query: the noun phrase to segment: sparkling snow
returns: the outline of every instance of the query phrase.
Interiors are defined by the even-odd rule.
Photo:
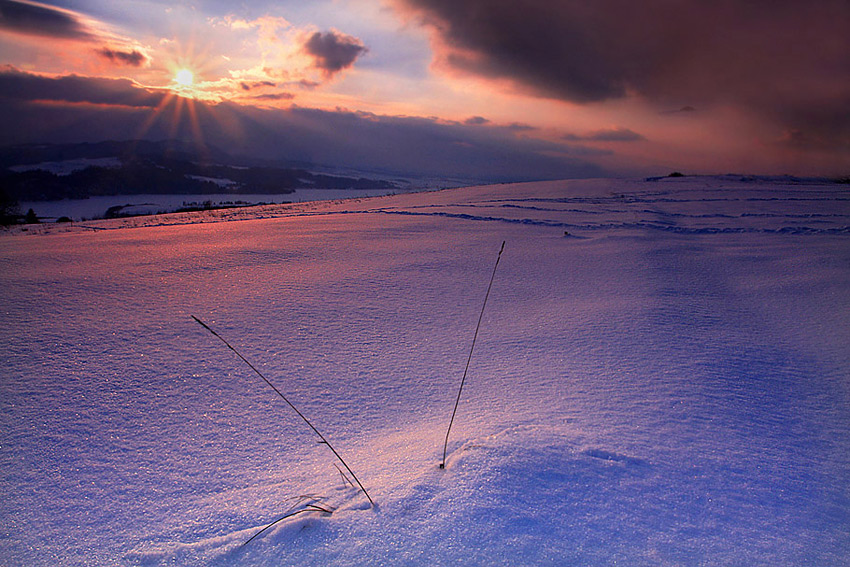
[[[796,565],[847,566],[850,535],[850,193],[846,185],[719,177],[650,180],[590,180],[490,186],[373,198],[29,227],[0,234],[0,342],[4,369],[0,383],[1,564],[5,565]],[[331,453],[268,386],[190,315],[206,321],[281,389],[342,454],[377,503],[375,508],[344,480]],[[443,439],[490,274],[501,242],[506,241],[451,437],[446,471],[438,469]],[[246,546],[241,544],[269,523],[312,502],[334,512],[305,511],[285,519]]]

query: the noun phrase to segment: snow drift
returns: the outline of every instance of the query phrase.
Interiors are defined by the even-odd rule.
[[[346,201],[284,205],[39,227],[0,237],[3,364],[0,463],[2,481],[0,563],[11,565],[519,565],[847,565],[850,536],[850,198],[844,185],[811,182],[708,177],[636,181],[596,180],[490,186]],[[342,477],[328,448],[242,362],[189,318],[193,313],[211,324],[286,394],[338,448],[378,504],[374,507]],[[495,255],[503,239],[507,244],[487,307],[450,442],[447,470],[438,470],[443,438]],[[313,501],[334,512],[305,511],[280,522],[245,547],[243,543],[268,523]]]

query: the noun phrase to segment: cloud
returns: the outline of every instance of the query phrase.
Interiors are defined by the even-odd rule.
[[[280,93],[268,93],[257,95],[250,97],[254,100],[266,100],[270,101],[291,100],[295,98],[295,95],[291,93],[282,92]]]
[[[619,127],[619,128],[604,129],[586,133],[582,135],[572,134],[567,134],[561,137],[566,141],[583,141],[606,142],[627,142],[644,141],[646,138],[640,134],[626,128]]]
[[[315,32],[307,36],[302,49],[314,59],[316,67],[322,71],[326,76],[331,76],[353,65],[357,58],[364,54],[368,50],[361,41],[355,37],[332,30],[328,32]]]
[[[445,68],[491,78],[509,78],[543,95],[581,102],[596,101],[625,95],[622,73],[614,65],[611,43],[606,49],[602,40],[616,21],[608,10],[599,10],[606,1],[590,4],[583,2],[552,2],[548,0],[467,0],[463,2],[448,0],[396,0],[396,4],[413,12],[434,31],[434,40],[438,62]]]
[[[110,139],[133,139],[141,135],[150,140],[173,138],[194,142],[201,132],[204,143],[226,149],[230,154],[252,156],[261,160],[286,160],[404,176],[422,176],[477,182],[488,182],[604,176],[604,169],[574,155],[566,155],[561,144],[517,136],[512,127],[483,124],[469,125],[435,119],[378,115],[369,113],[292,107],[285,109],[252,107],[229,102],[215,104],[193,101],[193,112],[175,112],[178,98],[164,93],[150,93],[130,81],[74,76],[47,78],[7,68],[0,71],[0,122],[7,126],[0,130],[0,145],[58,142],[95,142]]]
[[[537,128],[528,124],[514,122],[505,127],[514,132],[527,132],[536,130]]]
[[[244,82],[240,82],[240,88],[245,91],[250,91],[257,88],[272,87],[272,88],[277,86],[275,82],[263,80],[264,81]]]
[[[477,181],[496,181],[567,178],[605,175],[603,170],[592,163],[562,154],[563,146],[540,140],[517,137],[510,127],[485,125],[469,125],[426,118],[378,115],[364,112],[332,111],[295,107],[287,110],[254,111],[243,109],[256,122],[264,125],[267,139],[262,143],[263,135],[256,131],[251,134],[259,137],[251,142],[286,153],[287,157],[301,161],[408,174],[462,178]]]
[[[124,65],[128,65],[134,67],[140,67],[146,65],[149,61],[148,57],[144,54],[137,50],[126,51],[116,50],[104,47],[95,51],[104,58],[116,63]]]
[[[659,114],[664,115],[670,115],[681,114],[694,113],[698,112],[698,109],[690,105],[686,105],[676,109],[668,109],[660,111]]]
[[[126,79],[95,78],[72,75],[57,77],[49,77],[22,72],[8,66],[0,72],[0,100],[15,100],[25,102],[42,101],[99,104],[144,108],[156,108],[161,105],[164,99],[170,95],[160,92],[151,92]]]
[[[850,101],[850,56],[846,28],[850,18],[850,1],[828,0],[802,4],[797,0],[712,0],[651,0],[642,3],[629,0],[561,0],[390,0],[401,12],[425,25],[431,31],[436,67],[451,72],[511,82],[516,88],[540,96],[578,103],[600,102],[637,97],[660,108],[691,106],[708,109],[732,105],[781,129],[816,130],[819,137],[835,136],[820,117],[805,118],[808,111],[825,103],[831,121],[844,123]]]
[[[79,39],[87,40],[94,39],[94,35],[75,13],[43,4],[13,0],[0,0],[0,28],[17,33],[66,39]]]
[[[801,150],[841,150],[845,156],[850,155],[850,97],[850,92],[843,96],[825,97],[802,104],[784,104],[780,101],[764,109],[765,113],[770,113],[776,122],[783,124],[785,133],[779,143]]]
[[[709,94],[736,93],[742,95],[754,84],[781,71],[806,74],[809,64],[818,69],[848,63],[847,44],[840,32],[850,16],[850,5],[844,0],[824,0],[803,9],[797,0],[742,2],[735,0],[695,0],[635,2],[624,0],[598,0],[593,2],[536,0],[394,0],[400,5],[416,12],[436,32],[440,58],[453,67],[485,76],[514,79],[550,96],[578,102],[598,101],[625,96],[632,90],[658,97],[669,90],[699,95],[699,90],[709,85]]]
[[[474,116],[465,120],[463,124],[470,125],[482,125],[490,123],[490,120],[480,116]]]

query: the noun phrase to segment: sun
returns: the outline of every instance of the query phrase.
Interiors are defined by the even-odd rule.
[[[174,78],[175,82],[182,87],[189,87],[193,85],[194,79],[194,74],[189,70],[184,68],[177,71]]]

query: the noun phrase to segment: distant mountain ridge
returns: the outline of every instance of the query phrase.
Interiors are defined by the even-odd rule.
[[[398,189],[395,183],[379,179],[314,173],[304,168],[265,164],[260,161],[236,158],[215,147],[200,147],[176,140],[154,141],[110,141],[94,143],[28,145],[0,148],[0,188],[8,198],[19,200],[52,200],[106,195],[159,194],[282,194],[292,192],[298,188],[347,189]],[[62,163],[69,164],[64,172],[61,167]],[[105,164],[110,158],[115,159],[115,163]]]
[[[237,161],[221,150],[212,146],[199,147],[179,140],[148,141],[144,140],[127,140],[125,141],[106,141],[91,143],[53,144],[28,144],[0,148],[0,167],[6,168],[22,165],[31,165],[46,162],[54,162],[78,159],[95,159],[113,157],[124,159],[140,158],[161,159],[174,159],[190,161],[211,162],[236,165]]]

